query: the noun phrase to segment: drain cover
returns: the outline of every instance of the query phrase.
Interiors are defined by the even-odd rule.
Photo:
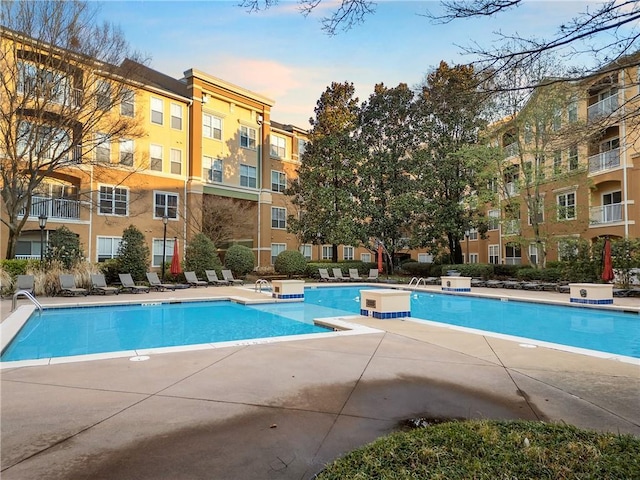
[[[135,356],[128,359],[131,361],[136,362],[149,360],[150,357],[148,356]]]

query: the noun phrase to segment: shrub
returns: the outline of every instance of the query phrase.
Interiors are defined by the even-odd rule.
[[[550,268],[538,269],[530,267],[526,267],[518,270],[516,275],[518,279],[526,281],[557,282],[561,279],[561,272],[560,268]]]
[[[148,246],[146,245],[145,238],[142,232],[133,225],[124,230],[117,257],[118,263],[118,269],[120,273],[130,273],[132,277],[136,281],[141,281],[146,280],[146,272],[149,265],[149,259],[150,255]]]
[[[229,269],[236,275],[243,276],[252,271],[255,265],[255,258],[252,250],[244,245],[231,245],[227,251],[225,257],[225,266]]]
[[[411,262],[405,262],[402,266],[401,270],[408,275],[420,277],[426,277],[431,276],[431,264],[427,263]]]
[[[197,233],[191,240],[185,251],[184,271],[194,271],[199,278],[206,278],[205,274],[205,270],[215,270],[219,273],[221,269],[222,265],[215,246],[212,240],[203,233]]]
[[[285,274],[290,278],[294,275],[302,275],[306,272],[307,262],[305,258],[298,250],[287,250],[280,253],[276,258],[274,265],[275,271],[281,274]]]
[[[15,279],[16,276],[19,275],[26,274],[28,267],[31,266],[39,265],[39,261],[32,260],[18,259],[13,259],[9,260],[0,260],[0,269]]]
[[[104,274],[106,283],[111,284],[116,283],[120,281],[118,275],[120,266],[118,259],[109,259],[97,265],[100,272]]]
[[[592,256],[591,243],[581,238],[572,238],[563,240],[559,253],[563,259],[561,263],[562,279],[571,282],[583,282],[588,283],[598,281],[600,274],[600,259],[594,259]]]
[[[520,268],[524,268],[526,266],[518,265],[496,264],[494,266],[494,276],[500,277],[513,278],[517,276],[517,272]]]
[[[50,234],[48,243],[45,250],[45,259],[48,265],[55,261],[59,261],[65,269],[70,269],[75,265],[85,259],[81,246],[78,235],[70,231],[66,226],[62,226]]]

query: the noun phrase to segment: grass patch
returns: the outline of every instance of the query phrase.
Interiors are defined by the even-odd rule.
[[[412,479],[456,480],[461,479],[511,480],[524,479],[640,479],[640,439],[632,436],[589,431],[566,425],[524,421],[483,421],[448,422],[389,435],[351,453],[329,465],[317,475],[317,480]]]

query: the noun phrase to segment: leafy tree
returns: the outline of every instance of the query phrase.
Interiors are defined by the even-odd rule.
[[[333,246],[333,262],[338,260],[338,244],[356,245],[362,237],[361,225],[359,221],[358,207],[354,199],[357,178],[356,173],[357,160],[359,153],[353,136],[357,123],[358,113],[357,98],[353,97],[355,91],[352,83],[334,83],[320,96],[315,109],[315,119],[310,119],[312,127],[297,178],[285,192],[292,196],[292,203],[300,209],[299,217],[289,216],[288,221],[288,231],[298,234],[303,242],[311,242],[319,239]]]
[[[81,1],[64,1],[45,0],[37,2],[22,0],[1,2],[2,42],[0,53],[0,142],[2,153],[0,173],[1,179],[0,194],[6,215],[1,220],[8,228],[7,259],[14,258],[18,238],[34,206],[36,211],[46,212],[46,205],[33,205],[33,199],[45,178],[63,174],[63,170],[80,163],[89,163],[98,142],[134,138],[140,135],[137,118],[112,115],[111,107],[130,97],[134,87],[110,79],[133,78],[141,63],[123,60],[137,58],[129,49],[120,30],[108,24],[95,24],[95,6]],[[98,138],[95,134],[99,127],[102,136]]]
[[[63,265],[65,269],[70,269],[78,263],[84,260],[84,256],[78,235],[69,230],[66,226],[61,226],[49,235],[49,237],[45,252],[45,259],[48,265],[53,261],[58,261]]]
[[[423,201],[420,207],[422,211],[414,230],[415,243],[422,246],[437,244],[444,241],[453,263],[463,263],[460,241],[464,238],[464,232],[469,229],[471,218],[469,207],[464,201],[475,187],[475,173],[479,170],[476,158],[464,154],[464,147],[477,143],[479,130],[487,124],[482,116],[485,98],[478,90],[479,80],[472,67],[460,65],[451,67],[444,61],[425,80],[419,98],[420,120],[414,127],[422,134],[423,146],[415,153],[418,163],[417,176]]]
[[[274,266],[276,273],[285,274],[290,278],[294,275],[301,275],[305,273],[307,265],[307,262],[302,253],[296,250],[286,250],[277,255]]]
[[[381,241],[392,259],[396,252],[409,246],[402,240],[407,237],[414,217],[414,210],[418,200],[415,178],[415,161],[412,154],[416,147],[417,138],[412,127],[414,113],[413,92],[403,83],[394,88],[388,88],[378,83],[369,99],[362,105],[359,120],[359,128],[356,138],[363,153],[357,169],[359,180],[355,194],[362,210],[361,217],[368,220],[362,222],[367,236],[375,242],[369,248],[376,249],[375,241]],[[391,273],[394,265],[389,265]]]
[[[142,281],[146,279],[146,274],[149,264],[150,252],[145,240],[144,234],[135,226],[131,225],[123,231],[122,239],[117,254],[118,266],[120,273],[130,273],[133,279],[137,281]]]
[[[229,247],[226,253],[224,261],[225,266],[232,271],[235,275],[243,276],[251,272],[255,266],[255,256],[251,249],[245,246],[236,244]]]
[[[187,271],[195,271],[199,278],[205,278],[205,270],[220,270],[222,266],[215,245],[211,239],[203,233],[197,233],[191,240],[186,248],[185,253],[184,269]]]
[[[633,269],[640,271],[640,239],[618,239],[611,242],[611,247],[613,266],[617,277],[624,288],[628,288],[634,278]],[[636,281],[640,280],[638,273],[635,273]]]

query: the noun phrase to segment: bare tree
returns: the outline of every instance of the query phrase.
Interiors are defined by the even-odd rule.
[[[136,78],[136,70],[141,66],[140,59],[130,51],[120,30],[109,24],[97,24],[95,6],[79,1],[21,1],[4,1],[1,8],[0,88],[2,100],[0,104],[0,141],[2,186],[0,191],[6,216],[1,217],[9,231],[6,258],[14,258],[17,240],[31,212],[32,198],[46,178],[62,178],[69,168],[80,170],[94,159],[93,153],[99,146],[109,142],[135,138],[141,135],[137,120],[133,115],[133,97],[136,86],[130,79]],[[132,165],[132,155],[122,160],[123,165]]]
[[[202,209],[198,214],[191,215],[193,232],[203,232],[219,249],[220,245],[235,239],[252,238],[255,227],[254,219],[257,213],[255,202],[211,195],[204,195],[202,204],[196,208]]]

